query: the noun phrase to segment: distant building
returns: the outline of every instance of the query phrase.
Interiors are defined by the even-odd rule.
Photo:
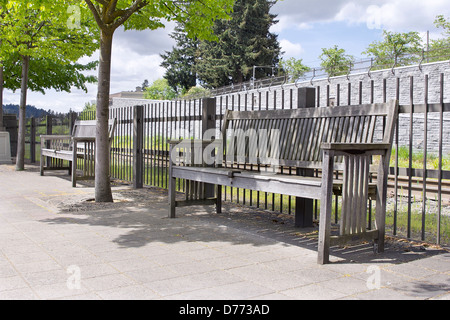
[[[113,98],[132,99],[144,99],[144,92],[142,89],[142,87],[136,87],[136,91],[124,91],[110,95],[110,106],[112,106]]]

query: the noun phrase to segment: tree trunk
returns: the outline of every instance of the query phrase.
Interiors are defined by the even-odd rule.
[[[0,66],[0,132],[4,131],[6,130],[4,126],[3,115],[3,97],[4,81],[3,70],[3,66]]]
[[[110,180],[110,147],[108,130],[109,116],[109,103],[110,87],[111,65],[113,35],[102,31],[101,38],[100,59],[98,81],[98,89],[96,113],[97,121],[96,129],[95,174],[95,198],[96,202],[113,202]]]
[[[6,131],[5,126],[4,128],[3,111],[3,100],[4,82],[4,68],[1,64],[0,67],[0,132],[5,131]],[[0,40],[0,47],[2,44],[2,40]]]
[[[19,112],[19,118],[18,141],[17,150],[16,167],[16,171],[20,171],[24,170],[25,146],[26,120],[26,114],[27,92],[28,86],[29,64],[30,56],[22,56],[22,67],[21,94]]]

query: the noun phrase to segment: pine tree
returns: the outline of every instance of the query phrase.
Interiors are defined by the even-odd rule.
[[[214,32],[219,41],[203,41],[199,46],[196,62],[196,69],[198,78],[205,87],[212,88],[249,81],[253,75],[253,66],[273,66],[278,65],[281,49],[276,35],[270,32],[270,27],[277,23],[276,16],[269,12],[275,1],[263,0],[237,0],[230,20],[217,20],[214,26]],[[268,68],[256,68],[256,78],[272,75],[272,70]]]
[[[178,24],[171,36],[176,42],[176,47],[172,47],[172,51],[166,51],[166,53],[161,55],[164,61],[160,65],[167,69],[164,77],[168,82],[169,86],[173,88],[178,95],[185,93],[192,87],[195,87],[197,83],[197,78],[195,70],[195,58],[199,43],[197,38],[192,39],[188,37],[181,24]]]

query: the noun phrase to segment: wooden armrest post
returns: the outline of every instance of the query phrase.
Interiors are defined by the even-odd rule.
[[[334,151],[330,150],[325,150],[323,154],[322,184],[321,197],[320,220],[318,252],[318,263],[322,265],[329,263],[329,255],[331,232],[331,219],[332,203],[333,181],[334,155]]]
[[[377,175],[377,184],[376,205],[376,227],[378,231],[378,239],[375,240],[375,246],[374,250],[379,253],[384,252],[385,225],[386,217],[387,187],[388,173],[390,158],[390,148],[385,154],[381,156],[379,167]]]

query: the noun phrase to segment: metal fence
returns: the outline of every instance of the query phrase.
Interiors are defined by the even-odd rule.
[[[387,229],[388,233],[412,239],[441,244],[450,244],[450,155],[443,151],[449,147],[450,141],[444,138],[449,129],[444,126],[446,112],[450,112],[450,103],[443,100],[446,87],[444,73],[433,75],[426,75],[419,79],[425,83],[423,97],[423,101],[415,101],[415,77],[397,78],[392,82],[372,83],[370,87],[354,86],[331,88],[331,84],[315,86],[315,107],[327,107],[320,102],[325,98],[328,106],[332,104],[336,106],[354,104],[386,102],[392,99],[400,99],[400,86],[409,86],[410,102],[401,104],[400,110],[402,121],[407,121],[408,140],[406,145],[399,146],[399,123],[397,127],[389,181],[390,192],[388,202]],[[225,109],[240,110],[295,109],[302,98],[299,88],[278,86],[267,90],[250,90],[238,93],[230,93],[210,99],[183,101],[151,102],[143,106],[132,106],[110,109],[110,117],[117,119],[118,123],[111,150],[111,178],[141,185],[167,188],[169,160],[169,151],[168,140],[182,138],[189,139],[202,137],[202,130],[207,126],[221,129]],[[233,188],[223,188],[223,200],[292,215],[295,211],[295,198],[274,193],[265,193]],[[28,158],[35,161],[39,152],[38,133],[68,133],[72,122],[76,118],[73,114],[63,119],[30,120],[28,127],[29,137],[27,141],[31,151],[26,153]],[[369,97],[369,101],[343,101],[339,93],[348,90],[359,90],[357,97]],[[428,101],[429,81],[438,82],[438,101]],[[423,148],[422,152],[415,150],[414,145],[416,138],[421,136]],[[295,169],[283,166],[280,171],[284,174],[295,174]],[[86,113],[75,115],[84,119],[93,119],[96,115]],[[185,191],[184,181],[178,181],[177,186],[180,191]],[[331,102],[330,89],[335,89],[338,94]],[[318,220],[319,206],[316,200],[314,217]],[[424,121],[418,126],[414,120],[418,117]],[[430,143],[434,143],[434,152],[428,150]],[[335,221],[338,221],[338,209],[335,213]],[[431,142],[430,135],[436,138]],[[377,101],[376,97],[381,97],[381,101]],[[320,170],[315,175],[320,176]],[[434,122],[430,125],[431,118]]]

